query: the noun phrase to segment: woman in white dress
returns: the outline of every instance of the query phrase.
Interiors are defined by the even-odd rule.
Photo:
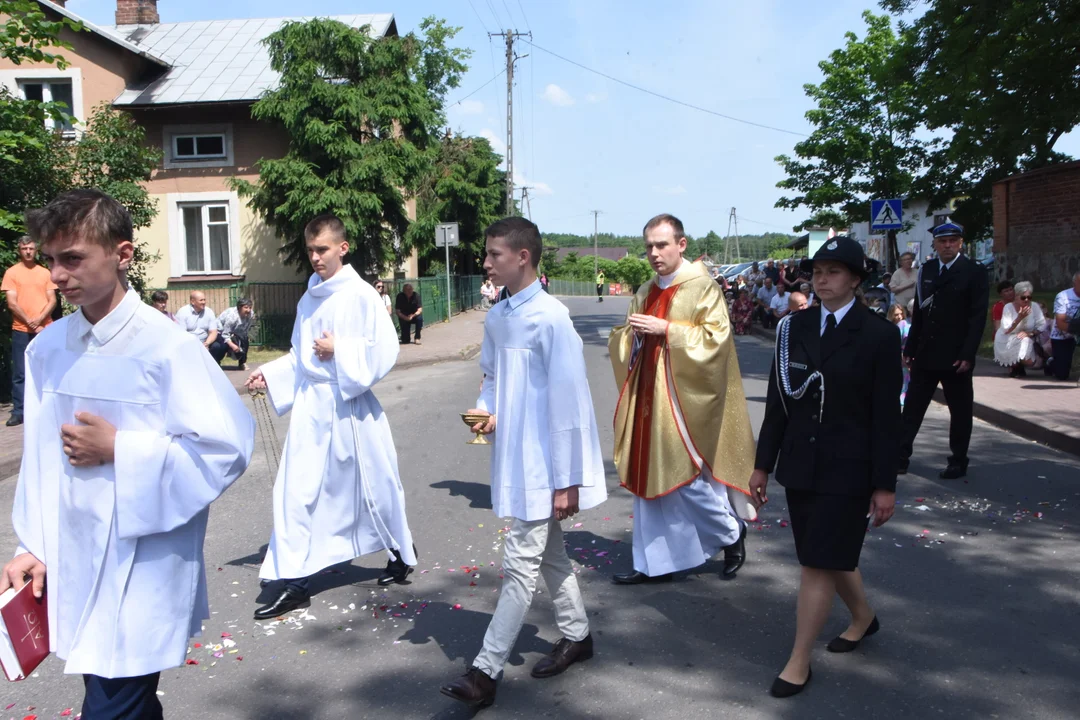
[[[1004,306],[1000,327],[995,334],[994,347],[995,359],[1000,365],[1012,368],[1010,377],[1026,377],[1025,367],[1033,365],[1035,361],[1035,343],[1037,335],[1043,330],[1046,324],[1046,319],[1040,307],[1032,302],[1033,285],[1029,282],[1023,281],[1014,285],[1015,295],[1014,301]]]

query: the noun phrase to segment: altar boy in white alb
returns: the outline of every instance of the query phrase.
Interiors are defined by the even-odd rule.
[[[349,246],[343,222],[330,214],[314,218],[305,229],[307,253],[314,272],[298,305],[290,354],[267,364],[252,373],[247,382],[250,389],[268,388],[270,400],[279,416],[291,410],[292,417],[274,489],[274,528],[260,576],[265,580],[287,580],[276,600],[256,610],[255,619],[267,619],[309,604],[309,577],[326,568],[375,551],[386,551],[390,558],[379,585],[403,582],[417,562],[405,511],[405,502],[390,425],[372,389],[394,366],[400,349],[396,332],[379,293],[344,262]]]
[[[65,672],[85,675],[84,718],[161,719],[163,711],[156,692],[160,671],[184,663],[189,636],[198,635],[209,611],[202,551],[209,506],[247,467],[253,446],[254,422],[234,388],[198,341],[127,288],[126,274],[134,252],[131,218],[121,204],[97,190],[76,190],[61,195],[43,209],[28,212],[27,226],[49,264],[53,282],[78,311],[50,325],[27,349],[24,447],[12,518],[20,548],[0,578],[0,591],[30,579],[38,596],[47,578],[50,649],[66,662]]]
[[[603,462],[581,341],[574,328],[566,307],[542,289],[535,273],[543,250],[538,227],[522,217],[500,219],[486,230],[487,255],[484,267],[494,284],[506,286],[511,295],[494,306],[486,317],[480,364],[484,378],[477,411],[491,416],[473,429],[486,433],[496,432],[491,469],[492,504],[497,517],[513,517],[503,559],[504,580],[496,611],[487,630],[481,652],[465,675],[440,689],[444,694],[478,708],[494,703],[496,680],[513,648],[533,598],[538,577],[541,573],[555,604],[557,625],[563,636],[531,671],[534,678],[547,678],[563,672],[572,663],[592,657],[592,640],[578,584],[565,549],[560,521],[603,502],[607,495]]]

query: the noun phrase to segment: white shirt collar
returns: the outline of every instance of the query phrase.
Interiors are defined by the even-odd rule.
[[[836,326],[839,326],[845,316],[854,305],[857,298],[853,298],[849,303],[832,313],[835,319]],[[820,331],[822,335],[825,331],[827,318],[830,313],[822,304],[820,318]]]
[[[948,263],[941,262],[939,257],[939,262],[943,268],[951,270],[952,265],[954,265],[959,258],[961,254],[957,254],[957,256],[953,258],[953,260]]]
[[[662,290],[666,290],[671,285],[678,274],[682,270],[685,260],[683,257],[675,271],[668,275],[658,275],[657,280],[657,284]]]
[[[76,324],[78,338],[83,338],[92,332],[95,341],[99,346],[107,344],[131,319],[142,302],[139,296],[133,289],[129,289],[119,304],[103,318],[93,325],[86,319],[81,307],[72,317],[72,322]]]

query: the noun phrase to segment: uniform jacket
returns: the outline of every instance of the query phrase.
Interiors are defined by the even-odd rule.
[[[789,315],[788,369],[791,389],[796,390],[817,370],[824,376],[824,405],[822,401],[822,383],[815,378],[799,400],[782,394],[778,372],[779,347],[774,355],[767,395],[765,416],[758,439],[755,467],[774,474],[777,481],[786,488],[842,495],[867,495],[877,488],[894,492],[901,441],[900,393],[903,385],[900,334],[896,327],[857,302],[837,325],[831,347],[822,347],[820,308],[812,308]]]
[[[938,258],[927,262],[920,271],[910,330],[904,353],[915,360],[915,367],[930,370],[947,370],[958,360],[974,363],[986,321],[989,295],[987,273],[979,264],[961,254],[942,278]]]

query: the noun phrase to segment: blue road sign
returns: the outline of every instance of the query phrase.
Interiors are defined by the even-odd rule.
[[[871,231],[902,229],[902,203],[900,198],[894,199],[871,200]]]

